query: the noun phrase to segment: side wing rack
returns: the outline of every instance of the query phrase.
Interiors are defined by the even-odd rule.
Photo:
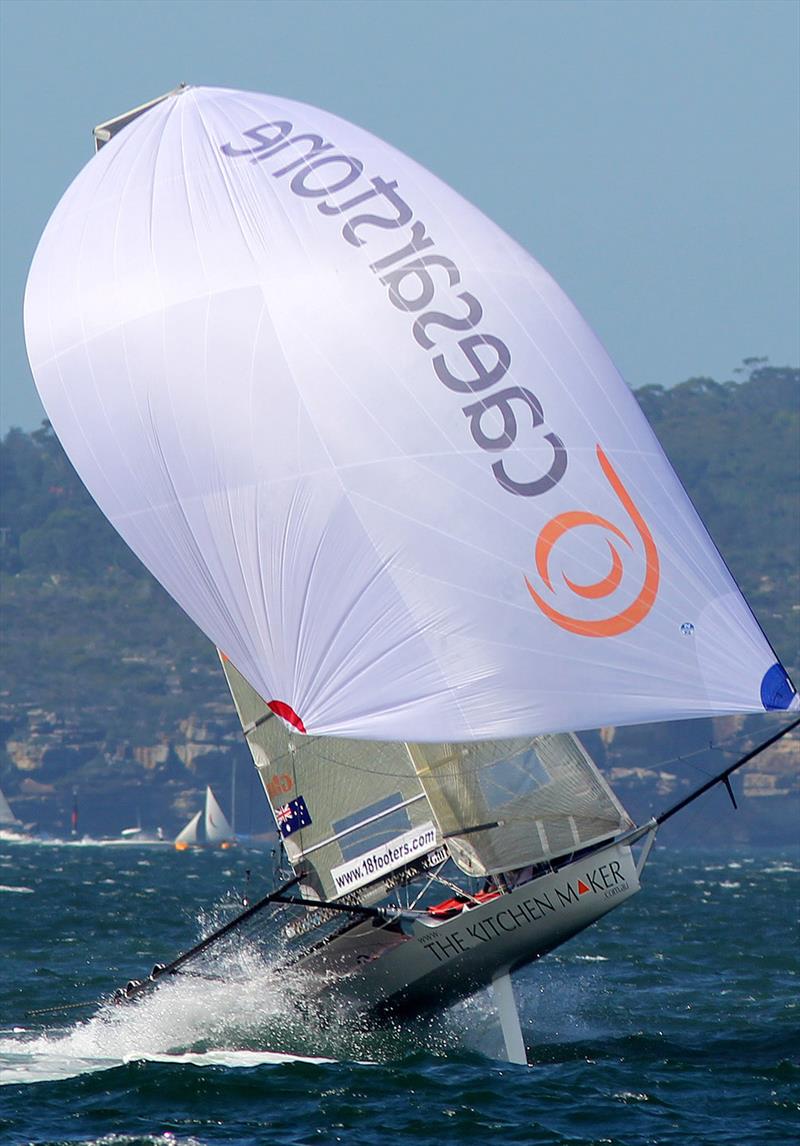
[[[778,732],[709,780],[694,791],[667,809],[655,818],[655,823],[659,826],[718,784],[725,785],[735,807],[737,806],[732,792],[729,778],[732,773],[749,762],[767,748],[800,725],[800,717],[786,725]]]

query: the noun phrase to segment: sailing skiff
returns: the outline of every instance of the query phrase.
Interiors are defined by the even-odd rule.
[[[25,301],[26,340],[34,378],[57,435],[105,515],[160,582],[216,646],[290,866],[281,885],[200,944],[121,992],[126,999],[261,931],[277,945],[285,966],[301,966],[322,999],[347,997],[368,1010],[440,1004],[494,983],[510,1059],[525,1061],[509,976],[633,896],[657,825],[680,807],[636,827],[574,734],[575,730],[733,713],[797,710],[798,695],[619,374],[573,305],[529,254],[438,178],[371,134],[319,109],[266,94],[185,86],[94,129],[97,153],[68,189],[44,231],[31,267]]]

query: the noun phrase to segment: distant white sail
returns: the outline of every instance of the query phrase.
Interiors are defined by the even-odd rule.
[[[372,740],[466,742],[689,717],[797,707],[798,697],[624,382],[577,310],[535,260],[468,202],[406,156],[357,127],[313,107],[270,96],[211,88],[191,88],[158,102],[112,137],[77,177],[50,219],[33,261],[25,299],[26,342],[36,384],[61,442],[103,512],[151,571],[276,713],[299,731]]]
[[[21,826],[21,822],[16,816],[10,806],[2,790],[0,790],[0,826],[4,827]]]
[[[174,842],[184,844],[194,844],[198,842],[198,832],[200,821],[202,816],[202,812],[197,812],[183,829],[177,835]]]
[[[207,843],[220,843],[234,838],[234,832],[223,812],[210,786],[206,790],[205,813],[205,835]]]

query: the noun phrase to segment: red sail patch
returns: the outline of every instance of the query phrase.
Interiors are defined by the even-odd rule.
[[[583,881],[579,879],[577,886],[579,895],[582,895],[590,891],[590,887],[586,885]]]
[[[282,701],[276,700],[268,702],[267,707],[273,712],[305,735],[306,731],[303,721],[291,706]]]

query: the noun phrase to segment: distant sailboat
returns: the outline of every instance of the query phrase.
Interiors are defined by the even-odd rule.
[[[9,803],[1,789],[0,792],[0,827],[9,827],[22,826],[21,822],[16,816],[11,808]]]
[[[14,813],[4,793],[0,789],[0,838],[13,839],[22,838],[26,835],[25,826]]]
[[[183,851],[192,847],[211,846],[230,847],[235,841],[234,831],[222,810],[210,786],[206,786],[205,809],[197,812],[176,837],[174,843],[177,850]],[[203,822],[201,831],[201,819]]]

